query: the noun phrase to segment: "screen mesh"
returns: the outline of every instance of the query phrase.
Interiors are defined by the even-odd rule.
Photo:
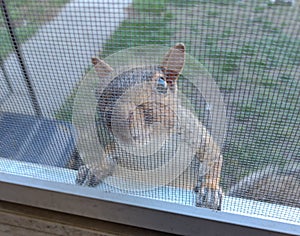
[[[101,191],[107,191],[153,198],[182,204],[279,219],[299,223],[300,193],[300,138],[299,134],[300,108],[300,5],[297,1],[281,0],[214,0],[210,1],[126,0],[98,0],[2,1],[0,21],[0,136],[1,171],[37,178],[97,188]]]

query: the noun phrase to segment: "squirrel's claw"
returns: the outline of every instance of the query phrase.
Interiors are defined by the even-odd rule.
[[[98,185],[104,178],[102,178],[102,175],[96,175],[97,170],[96,172],[92,167],[91,169],[88,165],[84,165],[79,168],[76,180],[76,184],[90,186],[90,187],[94,187]]]
[[[83,185],[91,187],[94,187],[101,183],[106,177],[111,176],[114,170],[115,166],[116,163],[111,159],[103,165],[102,166],[98,164],[92,165],[84,165],[79,168],[77,174],[76,180],[76,184]]]
[[[205,187],[204,187],[197,191],[196,207],[203,207],[217,210],[221,210],[221,207],[223,194],[221,189],[212,189]]]

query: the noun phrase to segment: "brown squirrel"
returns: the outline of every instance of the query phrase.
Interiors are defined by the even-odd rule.
[[[85,184],[89,186],[95,186],[108,176],[113,174],[118,157],[112,157],[116,146],[116,138],[126,146],[138,143],[143,143],[156,136],[162,130],[167,133],[171,133],[176,124],[176,113],[174,110],[176,106],[177,88],[177,80],[183,69],[185,61],[185,47],[183,43],[178,43],[167,52],[161,64],[158,66],[131,69],[116,76],[100,94],[97,94],[98,102],[98,121],[100,126],[104,126],[108,134],[104,134],[111,137],[109,141],[104,143],[106,156],[101,164],[97,163],[84,165],[79,168],[76,182],[79,184]],[[198,197],[196,202],[197,206],[219,209],[221,208],[222,195],[222,191],[220,187],[220,175],[222,163],[222,157],[219,147],[213,140],[206,131],[201,146],[196,154],[197,159],[201,162],[205,163],[209,168],[202,181],[200,187],[198,182],[193,184]],[[102,60],[94,57],[92,61],[96,72],[100,80],[108,79],[114,70],[107,63]],[[137,88],[126,102],[119,102],[126,92],[127,90]],[[114,112],[120,113],[120,120],[114,120],[113,116]],[[144,101],[139,103],[130,100],[134,100],[138,99]]]

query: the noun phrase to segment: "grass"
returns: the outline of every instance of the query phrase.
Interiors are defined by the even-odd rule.
[[[14,27],[16,35],[20,43],[24,42],[33,35],[34,35],[40,26],[44,23],[52,19],[57,13],[63,5],[70,1],[68,0],[45,0],[40,3],[36,1],[28,0],[9,0],[4,2],[6,2],[6,6],[8,10],[11,22]],[[1,10],[0,17],[0,40],[1,44],[0,49],[0,58],[4,59],[12,50],[12,46]],[[44,6],[49,5],[46,7]]]
[[[72,116],[74,101],[76,94],[77,89],[75,89],[75,91],[68,97],[64,103],[60,108],[59,111],[56,112],[55,117],[56,119],[65,121],[70,122],[72,122]]]
[[[105,57],[117,51],[130,47],[148,44],[170,45],[180,41],[187,45],[188,53],[192,54],[205,65],[217,82],[224,96],[228,110],[228,120],[229,128],[224,150],[225,163],[223,170],[223,183],[225,187],[234,183],[244,176],[271,163],[281,165],[285,163],[287,152],[293,151],[293,155],[299,158],[300,154],[299,145],[300,136],[296,131],[300,122],[299,108],[300,98],[300,74],[299,70],[300,62],[300,36],[295,37],[296,30],[290,32],[288,28],[299,27],[300,17],[296,14],[294,20],[282,16],[296,13],[297,9],[279,6],[273,7],[260,5],[265,1],[252,1],[247,5],[234,4],[237,1],[188,1],[184,4],[178,1],[146,0],[134,0],[129,18],[125,20],[107,42],[103,49],[101,57]],[[56,117],[69,119],[70,105],[71,97]]]
[[[140,18],[130,19],[123,22],[119,30],[109,39],[104,48],[102,53],[103,57],[110,55],[110,54],[125,48],[137,46],[145,44],[153,44],[157,43],[160,44],[164,44],[170,37],[172,33],[170,29],[166,30],[167,24],[172,15],[168,14],[169,15],[158,16],[157,19],[153,19],[145,18],[141,16]],[[141,37],[133,37],[133,35],[138,35]]]
[[[133,3],[133,9],[138,12],[145,12],[155,14],[162,14],[165,10],[166,2],[168,1],[164,0],[142,0],[144,1],[138,0],[134,0]]]

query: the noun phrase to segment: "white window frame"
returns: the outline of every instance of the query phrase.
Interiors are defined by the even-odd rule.
[[[76,175],[76,171],[72,170],[55,167],[50,167],[34,164],[21,162],[0,158],[0,200],[48,210],[66,213],[121,224],[169,233],[184,235],[215,235],[219,233],[223,235],[276,235],[281,234],[300,235],[300,224],[260,218],[232,213],[212,210],[151,199],[116,193],[105,192],[98,189],[79,186],[71,183]],[[68,183],[63,183],[63,179],[72,181]],[[235,198],[229,199],[226,201],[235,201]],[[39,175],[36,179],[33,175]],[[23,170],[24,173],[17,173]]]

